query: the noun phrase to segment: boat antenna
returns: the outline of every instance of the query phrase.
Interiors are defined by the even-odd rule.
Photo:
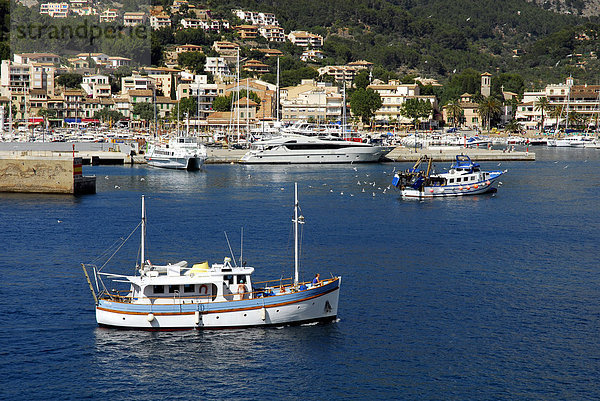
[[[236,259],[232,250],[229,239],[228,238],[227,233],[224,231],[225,236],[227,241],[230,252],[231,255],[235,266],[237,267],[237,264]]]
[[[298,215],[299,204],[298,199],[298,186],[296,181],[295,183],[295,190],[294,213],[294,227],[295,249],[295,262],[294,266],[295,268],[294,273],[295,271],[294,280],[294,285],[297,286],[299,279],[299,254],[298,231],[298,224],[304,224],[304,217]]]
[[[146,224],[145,201],[145,196],[143,195],[142,194],[141,201],[142,216],[141,221],[141,242],[140,271],[143,270],[145,262],[145,246],[146,228]]]

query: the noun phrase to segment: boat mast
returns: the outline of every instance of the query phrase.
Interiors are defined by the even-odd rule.
[[[142,205],[141,238],[141,251],[140,270],[142,270],[144,266],[145,262],[145,247],[146,225],[145,203],[145,197],[146,196],[142,195]]]
[[[298,229],[298,224],[304,224],[304,217],[298,215],[299,206],[298,197],[298,187],[296,181],[295,186],[295,190],[294,213],[294,226],[295,248],[295,266],[294,285],[296,286],[299,281],[299,252]]]

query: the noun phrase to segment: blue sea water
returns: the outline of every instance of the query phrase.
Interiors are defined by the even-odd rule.
[[[600,266],[598,257],[600,162],[599,150],[532,148],[539,155],[536,162],[481,163],[486,169],[509,169],[497,194],[426,201],[403,201],[393,189],[385,191],[394,168],[407,168],[406,163],[347,166],[264,166],[210,165],[200,172],[174,172],[143,167],[113,166],[84,167],[84,173],[98,175],[98,194],[80,197],[46,195],[0,194],[0,399],[21,400],[44,399],[132,399],[155,400],[237,399],[600,399]],[[301,267],[303,279],[309,280],[315,273],[343,275],[338,323],[294,327],[221,331],[151,332],[123,331],[96,327],[93,300],[79,263],[93,261],[121,237],[126,237],[140,220],[140,195],[147,197],[149,259],[156,263],[182,260],[218,262],[229,253],[225,231],[238,258],[243,227],[243,259],[256,268],[255,280],[289,277],[293,270],[292,206],[294,181],[299,183],[301,209],[304,216]],[[138,233],[109,262],[104,271],[131,273],[138,255]]]

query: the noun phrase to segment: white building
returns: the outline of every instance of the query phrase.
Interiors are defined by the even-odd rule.
[[[141,12],[125,12],[123,18],[123,22],[124,26],[133,26],[140,25],[144,24],[146,20],[146,16],[145,13]]]
[[[403,124],[408,124],[412,123],[411,119],[402,115],[401,111],[403,103],[409,99],[416,99],[429,101],[432,106],[432,113],[429,117],[429,120],[433,119],[433,110],[437,109],[437,101],[435,96],[420,95],[420,87],[416,84],[402,84],[398,81],[393,80],[385,84],[372,84],[367,87],[380,95],[382,103],[382,107],[375,112],[375,120],[380,122],[391,123],[391,122]]]
[[[328,83],[316,82],[313,80],[303,80],[300,85],[293,87],[283,88],[281,92],[281,113],[283,121],[302,121],[313,120],[316,122],[337,121],[341,120],[343,97],[339,88]]]
[[[270,25],[279,26],[279,23],[274,14],[270,13],[255,12],[238,9],[239,10],[232,10],[235,15],[239,18],[252,25],[259,26],[266,26]]]
[[[59,3],[44,3],[40,4],[40,14],[46,14],[51,17],[58,18],[67,18],[69,11],[69,4],[65,2]]]
[[[272,25],[268,25],[264,26],[260,26],[259,31],[260,35],[267,39],[268,41],[273,42],[285,42],[285,38],[286,40],[284,29],[278,26]]]
[[[293,31],[288,34],[288,40],[298,46],[303,47],[321,48],[323,45],[323,38],[322,36],[304,31]]]
[[[150,24],[151,28],[155,30],[171,26],[171,20],[169,16],[165,13],[160,13],[162,14],[154,15],[150,16]]]
[[[223,57],[206,57],[206,61],[205,65],[204,70],[211,73],[215,76],[230,76],[231,72],[228,65]]]

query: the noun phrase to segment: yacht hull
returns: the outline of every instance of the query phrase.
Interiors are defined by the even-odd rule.
[[[287,149],[277,149],[269,151],[250,151],[241,158],[240,163],[247,164],[325,164],[348,163],[372,163],[377,162],[386,154],[388,149],[384,147],[364,147],[366,148],[349,149],[341,151],[321,150],[292,151]]]
[[[184,170],[194,171],[195,170],[199,170],[202,166],[204,162],[204,158],[196,157],[180,157],[176,158],[156,157],[150,157],[146,160],[149,166],[171,169]]]

